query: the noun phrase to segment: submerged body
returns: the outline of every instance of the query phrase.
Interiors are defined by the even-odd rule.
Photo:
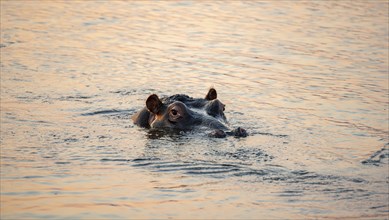
[[[248,135],[245,129],[239,128],[232,130],[228,127],[226,118],[224,114],[225,106],[222,102],[217,99],[217,93],[215,89],[211,88],[208,92],[205,98],[193,98],[186,95],[179,94],[160,99],[156,94],[150,95],[146,101],[146,106],[139,112],[132,117],[135,124],[141,127],[148,128],[154,128],[180,130],[190,130],[196,127],[205,127],[213,130],[210,134],[210,136],[217,137],[226,137],[227,135],[231,135],[239,137],[244,137]]]

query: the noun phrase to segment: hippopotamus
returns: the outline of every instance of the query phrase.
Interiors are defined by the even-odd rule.
[[[148,97],[145,103],[145,107],[131,117],[136,125],[144,128],[172,130],[179,131],[184,131],[191,130],[197,127],[204,127],[212,130],[209,134],[210,137],[222,138],[227,136],[246,137],[248,134],[246,130],[242,128],[231,129],[228,125],[226,117],[224,113],[225,109],[225,105],[221,101],[217,99],[217,93],[215,89],[211,87],[205,97],[206,98],[193,98],[183,94],[178,94],[160,99],[156,94],[153,94]]]

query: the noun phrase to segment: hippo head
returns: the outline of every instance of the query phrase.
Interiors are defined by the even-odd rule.
[[[170,104],[163,104],[157,95],[153,94],[154,95],[150,95],[146,101],[146,106],[150,114],[149,120],[148,122],[151,128],[172,128],[182,130],[188,129],[194,125],[199,123],[199,121],[195,114],[181,101],[176,101]]]
[[[190,130],[196,126],[200,126],[218,130],[216,137],[220,133],[224,134],[224,131],[228,131],[227,121],[224,114],[225,106],[222,102],[217,99],[217,93],[215,89],[211,88],[208,92],[205,98],[193,98],[182,94],[178,94],[160,99],[155,93],[151,95],[147,98],[145,108],[133,116],[134,123],[142,127],[149,128],[181,130]]]
[[[220,102],[217,98],[217,94],[216,90],[211,88],[204,99],[196,99],[183,95],[175,95],[161,100],[156,94],[150,95],[146,101],[146,107],[150,114],[148,122],[151,128],[172,128],[182,130],[186,130],[198,125],[204,125],[212,127],[222,128],[226,127],[221,122],[226,122],[226,118],[223,111],[224,111],[225,105]]]

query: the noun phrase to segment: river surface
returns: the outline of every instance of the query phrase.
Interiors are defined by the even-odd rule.
[[[197,2],[147,1],[1,1],[1,219],[97,219],[164,218],[279,219],[366,217],[387,219],[389,214],[388,61],[388,1],[201,1]],[[144,106],[146,98],[153,93],[164,96],[180,93],[203,98],[211,86],[217,89],[219,98],[226,106],[225,113],[232,127],[243,127],[251,134],[246,138],[208,138],[206,133],[193,131],[175,135],[158,136],[134,125],[130,117]]]

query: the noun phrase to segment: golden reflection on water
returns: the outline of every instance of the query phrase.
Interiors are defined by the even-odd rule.
[[[90,1],[55,2],[47,1],[1,1],[1,202],[1,218],[225,218],[300,218],[383,217],[387,212],[387,163],[366,167],[361,162],[380,150],[388,141],[388,5],[386,1],[314,2],[238,1],[221,2],[139,1],[100,2]],[[148,140],[144,131],[133,126],[129,116],[144,105],[145,98],[152,93],[163,95],[182,93],[201,98],[210,86],[217,88],[220,99],[227,105],[226,113],[231,125],[245,127],[253,134],[245,139],[211,140],[189,136],[188,140],[174,139]],[[226,176],[192,175],[185,173],[212,170],[219,164],[240,164],[234,171],[225,170]],[[137,168],[134,161],[145,158],[152,164]],[[256,176],[242,174],[264,170],[270,173]],[[274,157],[265,162],[262,151]],[[162,170],[177,166],[176,170],[170,172]],[[107,110],[118,114],[99,114]],[[313,176],[308,179],[303,172]],[[302,176],[295,176],[302,170]]]

